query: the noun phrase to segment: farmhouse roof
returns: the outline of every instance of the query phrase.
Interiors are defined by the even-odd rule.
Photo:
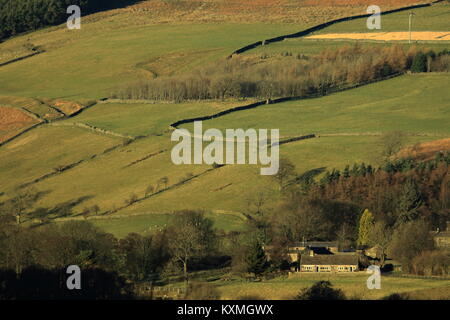
[[[315,241],[307,241],[305,242],[298,242],[294,243],[291,247],[318,247],[316,248],[325,247],[336,247],[338,246],[337,242]]]
[[[312,256],[306,255],[302,255],[300,263],[303,265],[358,265],[358,255],[342,255],[338,254],[336,255],[316,255]]]
[[[450,237],[450,231],[440,231],[437,233],[435,233],[434,237]]]

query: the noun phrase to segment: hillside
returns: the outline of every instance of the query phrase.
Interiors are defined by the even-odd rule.
[[[299,1],[275,0],[245,1],[163,1],[155,0],[86,16],[81,30],[71,31],[61,25],[18,36],[0,44],[0,63],[11,62],[0,67],[0,110],[8,119],[2,122],[0,134],[5,139],[21,132],[37,121],[39,125],[0,147],[1,201],[18,191],[31,188],[41,193],[33,210],[37,210],[38,221],[59,221],[70,218],[82,219],[82,214],[98,205],[100,212],[87,214],[89,220],[122,236],[133,230],[143,232],[164,224],[171,212],[182,209],[205,209],[224,230],[239,229],[243,220],[242,213],[248,210],[249,200],[262,191],[273,195],[267,206],[273,206],[279,199],[275,181],[269,177],[261,177],[254,166],[228,166],[216,168],[207,165],[175,166],[170,160],[170,124],[178,120],[211,114],[253,102],[258,99],[241,99],[174,102],[170,101],[100,101],[125,84],[192,73],[212,63],[221,63],[235,49],[260,40],[295,32],[337,17],[364,13],[368,1]],[[408,135],[408,145],[449,137],[449,75],[432,73],[402,76],[323,97],[273,104],[230,114],[204,123],[204,128],[279,128],[283,138],[314,134],[319,138],[284,144],[280,154],[294,162],[298,175],[318,168],[342,168],[355,162],[379,164],[381,151],[380,134],[399,129]],[[308,56],[352,42],[348,41],[313,41],[300,38],[267,45],[244,54],[253,64],[270,65],[281,52]],[[443,31],[448,25],[446,3],[414,10],[428,25],[422,28]],[[324,32],[354,31],[355,21],[328,27]],[[380,3],[383,7],[394,8],[418,2],[385,0]],[[385,21],[390,31],[405,27],[396,23],[399,14],[394,14]],[[448,49],[448,41],[425,45],[436,50]],[[23,112],[35,115],[32,122]],[[150,186],[158,191],[147,192]]]

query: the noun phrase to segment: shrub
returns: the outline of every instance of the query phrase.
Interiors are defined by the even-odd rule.
[[[312,286],[308,288],[302,289],[296,298],[296,299],[301,300],[345,300],[346,298],[342,290],[338,289],[334,289],[332,285],[329,281],[318,281]]]
[[[382,300],[409,300],[409,296],[405,293],[394,293],[392,294],[391,294],[382,298]]]

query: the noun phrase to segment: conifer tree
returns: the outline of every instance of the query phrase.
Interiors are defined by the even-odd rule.
[[[265,270],[267,266],[267,260],[266,255],[259,241],[254,241],[250,247],[246,258],[247,267],[247,271],[254,274],[257,276],[261,275]]]
[[[370,232],[373,227],[374,223],[374,218],[372,213],[367,209],[366,208],[362,215],[359,222],[358,237],[358,245],[362,246],[366,246],[369,245],[369,236]]]

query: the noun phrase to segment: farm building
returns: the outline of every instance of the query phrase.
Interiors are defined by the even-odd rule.
[[[315,254],[313,250],[311,250],[309,255],[305,254],[301,255],[300,260],[300,264],[299,271],[304,272],[353,272],[358,270],[358,256],[353,253],[323,254]]]
[[[444,249],[450,249],[450,221],[447,221],[447,230],[445,231],[440,231],[439,228],[436,232],[435,231],[433,236],[436,247]]]
[[[288,254],[290,262],[295,266],[292,270],[299,272],[352,272],[358,270],[359,260],[358,255],[354,252],[341,252],[339,251],[337,242],[328,242],[316,241],[310,242],[302,241],[289,246],[287,254]]]
[[[291,262],[295,262],[299,261],[301,253],[308,249],[309,250],[314,250],[315,253],[320,254],[327,254],[338,253],[338,246],[337,242],[310,241],[299,242],[294,244],[288,248],[288,255]]]

